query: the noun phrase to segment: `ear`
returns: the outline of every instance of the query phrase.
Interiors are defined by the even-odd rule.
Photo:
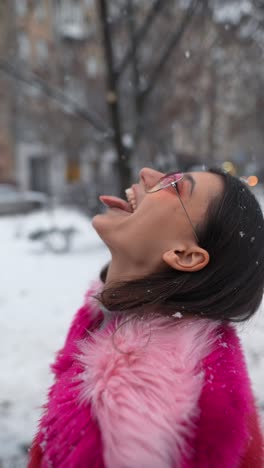
[[[163,254],[163,260],[171,267],[177,270],[182,271],[191,272],[195,272],[200,270],[207,266],[210,260],[210,257],[207,251],[196,245],[195,245],[186,249],[182,248],[183,249],[172,250],[168,251]]]

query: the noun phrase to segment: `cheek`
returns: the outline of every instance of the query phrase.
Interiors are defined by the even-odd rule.
[[[203,223],[205,219],[208,207],[208,201],[202,200],[197,200],[196,204],[189,207],[190,208],[186,207],[188,211],[188,213],[194,225]]]
[[[176,214],[173,212],[165,210],[155,210],[153,209],[146,213],[136,213],[132,223],[127,230],[134,246],[140,247],[147,250],[161,248],[169,243],[167,242],[174,238],[177,232],[177,227]]]

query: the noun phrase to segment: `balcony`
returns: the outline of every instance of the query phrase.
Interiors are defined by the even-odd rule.
[[[68,40],[77,41],[82,41],[87,40],[90,35],[89,31],[89,27],[85,18],[85,10],[84,5],[81,1],[67,0],[59,1],[56,3],[55,20],[56,29],[59,35],[63,38]]]

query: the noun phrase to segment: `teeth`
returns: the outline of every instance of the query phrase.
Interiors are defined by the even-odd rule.
[[[133,195],[133,190],[130,188],[126,189],[125,191],[127,198],[134,196]]]
[[[132,208],[133,211],[135,211],[135,210],[137,206],[137,205],[134,193],[132,189],[130,188],[129,188],[125,190],[126,196],[129,203]]]

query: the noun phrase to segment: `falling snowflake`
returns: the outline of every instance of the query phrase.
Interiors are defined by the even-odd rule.
[[[242,231],[240,231],[239,234],[242,239],[245,235],[246,234]]]
[[[182,318],[183,316],[181,312],[177,312],[172,315],[172,316],[176,318]]]
[[[220,346],[224,348],[228,348],[228,344],[226,342],[222,342],[221,344],[220,342]]]

